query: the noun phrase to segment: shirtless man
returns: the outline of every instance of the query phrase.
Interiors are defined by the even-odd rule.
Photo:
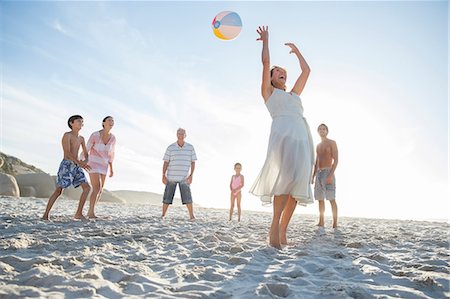
[[[62,145],[64,153],[64,157],[60,165],[57,176],[57,185],[56,189],[49,199],[45,212],[42,218],[44,220],[48,220],[50,211],[57,198],[62,194],[64,188],[66,188],[72,185],[76,188],[81,185],[83,191],[80,197],[78,208],[74,217],[76,219],[84,219],[82,213],[85,202],[91,188],[87,181],[82,168],[89,170],[90,168],[87,163],[88,157],[84,138],[78,134],[83,126],[83,118],[79,115],[73,115],[68,120],[68,125],[71,131],[64,133],[62,140]],[[86,161],[78,160],[78,156],[80,145],[82,148],[84,157]]]
[[[324,225],[324,216],[325,206],[324,199],[328,199],[332,207],[333,221],[333,228],[337,228],[337,216],[338,210],[335,198],[335,189],[336,189],[334,173],[338,163],[338,152],[337,145],[335,141],[327,138],[328,132],[328,128],[324,123],[318,126],[318,132],[321,138],[321,142],[316,147],[317,156],[312,179],[312,184],[314,184],[314,179],[316,176],[316,180],[314,190],[314,197],[319,203],[319,213],[320,213],[318,226],[323,229]]]

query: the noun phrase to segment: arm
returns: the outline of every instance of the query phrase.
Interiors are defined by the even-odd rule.
[[[241,179],[241,183],[240,186],[233,190],[231,191],[236,192],[242,191],[240,190],[243,188],[244,184],[244,176],[242,175],[240,175]]]
[[[297,57],[299,61],[301,70],[302,72],[299,77],[296,81],[291,91],[299,95],[301,94],[305,86],[308,79],[310,73],[310,69],[306,61],[298,49],[294,44],[290,43],[286,43],[285,45],[289,46],[291,49],[290,53],[294,53]]]
[[[331,169],[330,174],[328,175],[326,183],[329,184],[331,184],[333,179],[334,173],[338,163],[338,151],[336,142],[333,141],[331,148],[331,154],[333,159],[333,163]]]
[[[92,168],[87,164],[88,158],[88,151],[87,151],[84,138],[80,136],[81,138],[81,144],[83,155],[85,159],[85,161],[79,161],[79,163],[77,164],[81,165],[79,166],[85,169],[89,170]]]
[[[167,179],[166,174],[169,162],[168,161],[164,161],[163,165],[162,176],[162,180],[163,184],[167,185]]]
[[[195,168],[195,162],[197,159],[195,151],[195,150],[192,146],[191,157],[191,166],[190,168],[191,172],[187,180],[188,184],[191,184],[192,182],[194,172]]]
[[[90,153],[90,151],[94,145],[95,144],[95,140],[94,133],[89,137],[86,147],[87,154],[89,151]],[[86,155],[86,159],[87,161],[87,157]]]
[[[312,177],[311,184],[314,184],[315,177],[317,172],[318,163],[319,161],[317,148],[316,150],[316,160],[314,166]]]
[[[270,59],[268,43],[268,29],[267,25],[262,27],[258,27],[257,32],[260,36],[257,40],[261,40],[263,42],[262,55],[263,72],[262,76],[261,93],[263,97],[265,102],[268,100],[273,91],[273,86],[271,85],[270,70]]]
[[[114,174],[113,167],[113,163],[115,156],[115,147],[116,141],[114,136],[113,135],[114,140],[112,141],[111,148],[108,154],[109,156],[109,165],[110,173],[109,177],[112,177]]]
[[[231,176],[230,185],[230,190],[233,191],[232,186],[233,176]]]
[[[110,173],[109,177],[112,177],[114,175],[113,166],[112,162],[109,162],[109,167]]]
[[[87,163],[89,159],[88,151],[86,146],[85,141],[83,137],[81,137],[82,139],[81,143],[83,155],[85,160],[83,160]]]
[[[187,180],[190,185],[192,183],[193,175],[195,168],[195,161],[192,161],[191,164],[191,172]]]

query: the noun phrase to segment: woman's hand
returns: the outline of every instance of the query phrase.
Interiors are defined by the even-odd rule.
[[[78,166],[89,171],[90,169],[91,171],[91,167],[86,163],[88,162],[83,161],[79,161],[78,164]]]
[[[258,38],[257,37],[257,41],[260,40],[264,42],[264,41],[268,41],[268,26],[259,26],[257,30],[256,29],[257,33],[261,36]]]
[[[291,48],[291,51],[288,53],[292,54],[290,53],[300,54],[300,52],[296,46],[294,45],[296,44],[290,43],[285,43],[285,45]]]

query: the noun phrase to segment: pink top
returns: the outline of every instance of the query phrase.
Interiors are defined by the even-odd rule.
[[[87,143],[87,151],[89,156],[89,160],[88,164],[92,169],[88,172],[93,173],[98,173],[106,175],[108,169],[109,163],[112,163],[114,159],[114,155],[116,140],[115,135],[111,134],[108,143],[104,144],[101,138],[101,135],[99,131],[92,133]]]
[[[238,176],[233,175],[232,177],[232,181],[231,186],[233,190],[239,188],[241,185],[241,177],[240,175]]]

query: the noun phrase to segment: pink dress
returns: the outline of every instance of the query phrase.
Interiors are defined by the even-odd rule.
[[[99,131],[92,133],[87,143],[87,151],[89,156],[89,160],[88,164],[91,168],[90,173],[99,173],[105,175],[107,174],[109,163],[112,163],[114,159],[114,155],[116,140],[115,136],[112,133],[108,142],[104,144],[101,138],[101,135]]]

